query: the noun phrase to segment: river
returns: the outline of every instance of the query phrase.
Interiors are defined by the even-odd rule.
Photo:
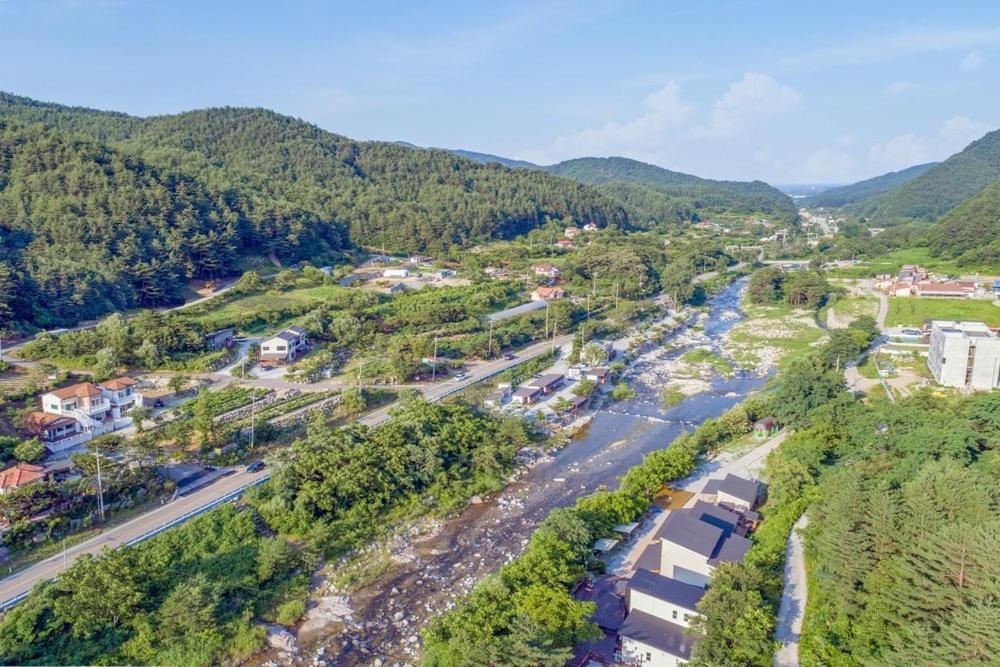
[[[481,578],[520,554],[537,524],[553,508],[571,504],[575,499],[605,486],[613,489],[621,475],[640,462],[645,454],[668,445],[676,436],[719,414],[743,399],[748,392],[762,385],[766,378],[739,371],[731,378],[714,377],[709,391],[687,398],[674,408],[662,409],[657,385],[651,380],[667,363],[695,345],[717,347],[722,336],[743,317],[738,305],[747,280],[733,283],[711,299],[702,330],[679,334],[679,344],[642,355],[628,370],[629,382],[637,392],[636,398],[599,408],[588,426],[568,446],[521,476],[519,480],[483,503],[471,505],[443,525],[432,537],[416,542],[407,554],[411,559],[351,595],[352,620],[329,628],[330,633],[311,645],[310,655],[336,665],[416,663],[419,653],[419,630],[431,617],[448,609]]]

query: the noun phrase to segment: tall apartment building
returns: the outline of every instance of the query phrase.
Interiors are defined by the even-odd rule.
[[[961,322],[936,320],[931,323],[931,329],[928,358],[928,366],[937,382],[946,386],[977,390],[989,390],[1000,386],[1000,338],[982,322]]]

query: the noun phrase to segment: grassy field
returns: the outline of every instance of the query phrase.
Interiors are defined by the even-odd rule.
[[[867,261],[853,267],[829,270],[829,276],[849,278],[860,278],[869,277],[883,273],[896,273],[903,265],[910,264],[920,265],[929,270],[938,273],[958,275],[973,275],[978,273],[990,276],[1000,276],[1000,265],[979,265],[959,266],[950,260],[931,257],[927,247],[901,249],[888,254],[874,261]]]
[[[984,321],[992,326],[1000,326],[1000,308],[988,300],[968,299],[916,298],[896,297],[889,300],[889,309],[886,321],[886,326],[919,326],[928,319]]]
[[[825,337],[825,332],[816,325],[813,312],[795,309],[783,304],[768,306],[756,306],[745,302],[742,306],[748,318],[737,324],[730,333],[726,349],[738,364],[745,367],[756,367],[760,370],[776,366],[780,367],[812,350],[816,344]]]
[[[836,300],[831,307],[839,320],[849,321],[857,317],[864,315],[876,316],[879,308],[879,300],[874,297],[849,297]]]

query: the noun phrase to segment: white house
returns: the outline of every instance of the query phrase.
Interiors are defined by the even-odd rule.
[[[931,324],[928,358],[928,366],[937,382],[946,386],[977,390],[990,390],[1000,386],[1000,338],[982,322],[963,322],[935,320]]]
[[[384,270],[381,275],[385,278],[406,278],[410,277],[410,270],[405,268],[390,268]]]
[[[269,362],[281,364],[292,362],[308,350],[309,344],[306,332],[302,327],[292,326],[270,338],[261,341],[261,349],[260,360],[265,363]]]
[[[74,385],[43,394],[41,398],[44,413],[71,417],[80,423],[83,431],[91,436],[102,434],[132,424],[127,412],[136,407],[141,407],[143,403],[142,396],[137,389],[135,380],[128,377],[120,377],[97,385],[87,382]]]
[[[656,536],[661,542],[660,574],[694,586],[706,587],[715,568],[723,562],[740,562],[751,546],[750,540],[735,533],[740,518],[733,513],[705,502],[697,502],[694,508],[673,510],[667,517]]]
[[[26,430],[30,435],[39,439],[50,452],[60,452],[87,441],[92,436],[84,431],[79,421],[73,417],[53,413],[36,411],[29,414],[25,419],[24,425]]]
[[[638,569],[629,582],[626,597],[627,616],[618,630],[621,662],[654,667],[673,667],[688,663],[695,638],[689,631],[690,623],[698,614],[696,606],[706,591],[702,588],[642,569]]]

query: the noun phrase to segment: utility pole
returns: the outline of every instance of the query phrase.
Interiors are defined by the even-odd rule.
[[[256,393],[255,388],[251,388],[252,401],[251,408],[251,424],[250,445],[250,449],[253,450],[255,441],[255,413]]]
[[[95,453],[97,468],[98,500],[98,508],[99,518],[102,522],[105,517],[104,503],[103,498],[103,490],[101,474],[101,467],[99,447],[95,447]]]
[[[546,314],[545,327],[543,335],[543,340],[548,337],[549,325],[549,307],[550,303],[546,299],[546,308],[545,312]]]
[[[616,280],[615,287],[615,308],[616,310],[618,306],[619,294],[619,284]]]
[[[494,320],[490,318],[489,323],[489,335],[488,342],[487,359],[491,358],[493,328]]]
[[[438,360],[438,336],[434,336],[434,350],[433,354],[432,375],[432,384],[436,379],[436,371]],[[359,384],[359,392],[360,390],[360,382]]]

